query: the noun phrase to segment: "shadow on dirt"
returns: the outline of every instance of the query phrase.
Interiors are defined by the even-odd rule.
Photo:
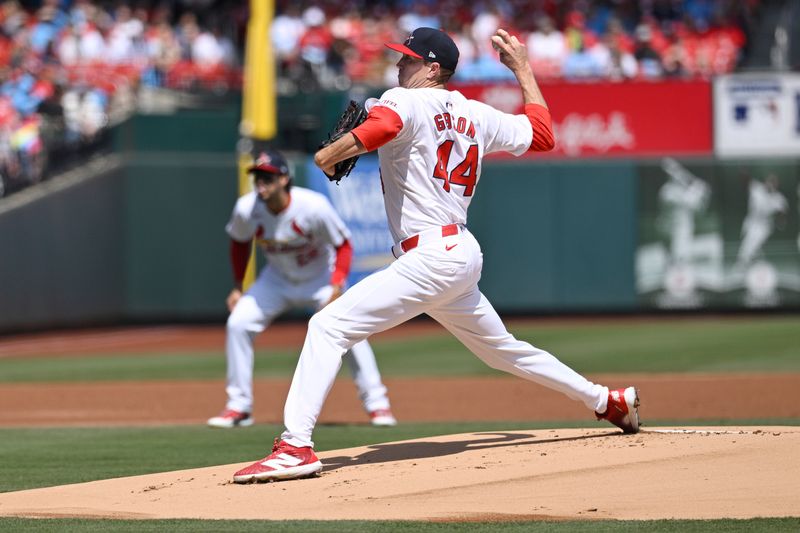
[[[344,467],[371,464],[385,463],[404,460],[429,458],[447,456],[473,450],[494,449],[511,446],[526,445],[537,445],[549,443],[576,441],[601,438],[620,434],[615,431],[603,433],[561,438],[557,436],[544,439],[537,439],[537,435],[530,433],[503,433],[493,432],[472,434],[477,438],[450,442],[420,441],[370,445],[367,451],[355,456],[342,456],[330,457],[323,460],[324,470],[328,472]],[[490,439],[480,438],[487,435],[498,435]]]

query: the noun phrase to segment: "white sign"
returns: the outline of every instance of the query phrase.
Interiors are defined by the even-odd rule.
[[[714,82],[714,143],[716,155],[720,157],[800,156],[800,74],[743,74],[718,77]]]

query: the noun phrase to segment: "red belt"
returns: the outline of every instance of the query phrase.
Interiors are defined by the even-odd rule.
[[[404,251],[402,252],[407,252],[417,247],[419,243],[419,235],[415,235],[400,242],[400,248]],[[441,227],[441,236],[445,237],[458,234],[458,224],[449,224]]]

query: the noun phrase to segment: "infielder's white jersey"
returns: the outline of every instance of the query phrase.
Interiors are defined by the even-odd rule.
[[[506,114],[478,101],[466,99],[461,93],[444,89],[426,88],[407,89],[398,87],[388,90],[371,106],[384,106],[396,113],[402,121],[402,127],[396,137],[378,149],[388,222],[393,239],[397,242],[431,227],[452,224],[466,224],[467,210],[480,177],[482,157],[486,154],[503,150],[519,156],[530,148],[533,136],[532,124],[525,115]]]
[[[231,238],[240,242],[246,242],[255,236],[257,244],[265,254],[268,268],[290,282],[299,283],[330,275],[335,257],[334,249],[350,238],[349,231],[326,197],[320,193],[299,187],[292,187],[290,191],[290,204],[281,212],[274,215],[253,191],[238,198],[226,230]]]

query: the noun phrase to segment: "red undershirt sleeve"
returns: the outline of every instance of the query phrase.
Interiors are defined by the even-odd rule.
[[[251,251],[251,241],[241,242],[231,239],[230,244],[230,256],[234,280],[237,285],[241,285],[244,279],[245,274]]]
[[[344,240],[342,245],[336,248],[336,256],[334,268],[331,277],[331,284],[340,286],[343,285],[349,273],[351,265],[353,251],[351,245],[348,240]]]
[[[364,123],[351,131],[361,143],[368,151],[372,151],[387,143],[397,136],[403,125],[402,120],[396,112],[384,106],[375,106],[369,113]]]
[[[554,135],[552,129],[552,120],[549,110],[543,106],[538,104],[526,104],[524,107],[526,116],[528,117],[533,129],[533,138],[529,151],[549,151],[553,149],[555,145]]]

